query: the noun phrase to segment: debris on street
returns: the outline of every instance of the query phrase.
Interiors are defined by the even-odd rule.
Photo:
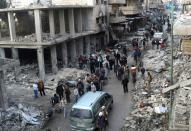
[[[3,131],[9,130],[12,131],[18,131],[23,130],[23,129],[28,127],[29,128],[38,129],[39,124],[40,126],[41,120],[42,112],[34,107],[28,106],[21,104],[16,104],[14,105],[13,105],[4,111],[0,111],[0,130]]]

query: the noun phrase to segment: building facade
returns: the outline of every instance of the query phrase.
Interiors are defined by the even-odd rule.
[[[17,2],[12,2],[9,8],[3,9],[0,10],[1,24],[2,21],[8,25],[4,30],[8,29],[8,35],[1,28],[0,49],[0,57],[4,58],[9,57],[21,60],[21,58],[34,57],[38,63],[39,73],[40,79],[44,80],[46,71],[45,66],[48,60],[51,64],[51,68],[53,73],[57,73],[58,69],[58,61],[61,60],[63,67],[67,67],[69,64],[76,65],[79,55],[85,55],[88,57],[96,48],[100,48],[107,43],[107,1],[99,0],[96,1],[92,0],[77,0],[73,1],[65,0],[53,0],[50,2],[44,4],[45,1],[26,3],[20,4],[26,6],[16,6],[16,3],[22,2],[22,1],[17,0]],[[23,18],[26,14],[27,18]],[[30,31],[25,31],[30,28]]]

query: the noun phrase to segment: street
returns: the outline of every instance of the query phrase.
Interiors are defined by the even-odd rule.
[[[124,118],[129,115],[128,114],[131,110],[131,106],[132,106],[130,90],[131,90],[133,86],[132,83],[129,83],[129,92],[125,94],[123,92],[123,87],[122,89],[121,81],[117,80],[115,74],[112,73],[111,78],[110,80],[109,78],[109,84],[104,88],[106,92],[107,92],[113,95],[114,102],[112,111],[109,117],[109,128],[108,126],[107,131],[120,131],[121,126],[122,127],[124,123]]]
[[[108,125],[107,131],[120,131],[124,123],[124,120],[128,115],[131,111],[132,108],[131,91],[133,88],[134,87],[130,78],[129,87],[129,92],[124,94],[123,89],[121,82],[117,79],[113,70],[109,72],[111,73],[110,74],[108,83],[103,89],[104,91],[110,93],[113,97],[113,99],[114,101],[112,110],[109,115],[109,127]],[[70,131],[69,122],[69,117],[65,118],[63,113],[59,114],[58,113],[54,113],[54,117],[48,122],[46,129],[49,128],[55,130],[53,131]],[[128,61],[129,66],[134,63],[133,62],[132,58],[129,54]],[[70,109],[72,105],[72,102],[69,106]],[[64,127],[64,130],[63,129]]]

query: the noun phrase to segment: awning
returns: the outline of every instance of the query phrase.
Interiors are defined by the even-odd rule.
[[[180,18],[178,18],[173,27],[173,34],[175,35],[179,35],[186,36],[191,35],[191,16],[182,15]]]

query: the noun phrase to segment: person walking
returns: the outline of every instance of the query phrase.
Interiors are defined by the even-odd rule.
[[[91,83],[91,90],[92,92],[96,92],[96,87],[92,81]]]
[[[62,86],[62,84],[58,84],[57,89],[56,87],[56,92],[59,96],[60,100],[64,97],[64,90]]]
[[[127,64],[124,68],[124,77],[128,77],[129,79],[129,76],[130,72],[129,67]]]
[[[156,40],[154,38],[151,43],[152,45],[152,49],[154,49],[156,44]]]
[[[80,98],[84,93],[84,85],[81,79],[79,79],[77,85],[78,91]]]
[[[41,95],[41,96],[44,95],[45,96],[46,95],[44,89],[44,82],[41,80],[39,80],[38,83],[38,88]]]
[[[131,70],[132,81],[134,85],[136,82],[136,72],[137,68],[133,65],[132,65],[130,70]]]
[[[146,48],[146,38],[143,38],[142,42],[143,46],[143,50],[147,49]]]
[[[106,131],[106,123],[105,118],[103,114],[103,112],[99,112],[98,121],[97,122],[97,126],[99,130],[100,131]]]
[[[128,77],[124,77],[122,81],[122,82],[124,93],[128,92],[128,88],[129,78]]]
[[[105,118],[106,127],[107,126],[109,126],[108,117],[108,113],[104,105],[103,107],[102,105],[101,109]]]
[[[71,92],[68,86],[66,84],[64,87],[64,90],[66,98],[67,103],[70,103],[71,99],[70,98]]]
[[[33,85],[34,97],[34,98],[38,98],[38,83],[34,83]]]
[[[117,71],[117,76],[118,80],[122,80],[123,78],[124,72],[124,68],[121,66],[120,65]]]
[[[145,80],[147,80],[146,84],[146,88],[149,90],[151,88],[152,76],[150,73],[151,72],[147,72],[147,79]]]
[[[79,88],[75,87],[74,91],[73,91],[75,99],[74,98],[74,103],[76,103],[79,97],[78,89]]]
[[[91,55],[90,57],[90,68],[91,74],[95,73],[95,61]]]
[[[145,76],[145,68],[142,66],[140,69],[142,77],[144,78]]]

